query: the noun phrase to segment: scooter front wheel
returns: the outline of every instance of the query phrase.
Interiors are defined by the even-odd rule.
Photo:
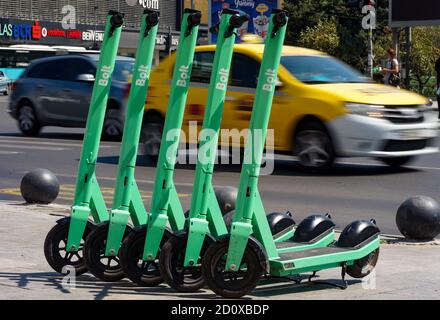
[[[57,222],[57,224],[50,230],[45,239],[44,246],[44,255],[49,265],[57,272],[61,274],[66,274],[70,272],[69,268],[73,268],[76,276],[81,275],[88,271],[84,259],[84,254],[83,252],[85,240],[90,231],[90,225],[87,226],[81,241],[78,251],[71,252],[67,251],[67,245],[70,222],[70,217]]]
[[[109,227],[109,222],[105,222],[98,225],[87,237],[84,248],[84,254],[85,262],[90,272],[99,279],[109,282],[115,282],[124,278],[125,274],[121,266],[119,255],[111,256],[106,256],[105,253]],[[127,226],[124,237],[131,231],[131,227]]]
[[[205,283],[202,276],[201,265],[201,259],[209,246],[213,242],[210,237],[205,237],[205,241],[200,254],[199,260],[194,266],[188,267],[184,267],[184,262],[187,244],[188,242],[188,233],[184,232],[172,235],[170,239],[164,244],[161,250],[159,261],[159,267],[165,282],[174,289],[179,292],[195,292],[204,287]]]
[[[265,272],[263,264],[268,263],[264,253],[258,244],[250,238],[244,253],[241,264],[237,271],[229,271],[225,270],[227,256],[229,245],[229,235],[219,239],[209,247],[202,261],[202,268],[203,276],[209,288],[217,294],[225,298],[232,299],[240,298],[250,293],[256,286]]]
[[[153,261],[144,261],[142,258],[144,249],[146,234],[146,227],[142,226],[132,230],[125,239],[120,249],[121,265],[127,277],[133,282],[144,287],[154,287],[162,283],[163,279],[159,270],[158,261],[158,257]],[[166,229],[161,244],[168,240],[170,232]]]

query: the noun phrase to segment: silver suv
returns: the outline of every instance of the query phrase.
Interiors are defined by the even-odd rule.
[[[99,55],[64,55],[34,60],[19,79],[14,83],[9,106],[9,114],[18,121],[18,126],[22,133],[28,136],[36,136],[44,126],[74,127],[85,127]],[[134,58],[118,57],[116,63],[108,103],[103,132],[103,137],[108,140],[119,140],[122,135],[125,114],[126,100],[129,90],[129,80],[131,76],[134,63]]]

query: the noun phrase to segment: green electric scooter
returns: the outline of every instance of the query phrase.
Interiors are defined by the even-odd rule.
[[[120,251],[120,258],[122,269],[130,280],[142,286],[155,286],[163,281],[157,266],[157,256],[162,240],[167,238],[169,231],[165,229],[168,222],[173,230],[179,230],[183,228],[185,220],[184,213],[173,181],[174,171],[180,139],[181,130],[189,86],[191,73],[201,16],[200,11],[185,9],[182,24],[182,30],[177,51],[172,83],[159,156],[151,207],[151,212],[147,216],[146,224],[133,229],[127,236],[123,242]],[[149,248],[144,248],[146,242]]]
[[[285,10],[272,10],[267,39],[250,124],[250,132],[245,151],[245,158],[253,160],[243,164],[241,173],[236,212],[230,234],[217,238],[215,242],[209,246],[202,260],[202,270],[204,279],[211,290],[225,298],[239,298],[251,292],[264,275],[277,276],[292,276],[307,272],[313,272],[313,277],[317,271],[330,268],[342,267],[342,277],[344,281],[346,273],[357,278],[362,278],[369,274],[376,264],[379,251],[379,230],[374,221],[355,221],[345,228],[336,243],[326,247],[310,249],[304,248],[297,250],[298,244],[293,241],[275,242],[271,233],[261,198],[258,191],[258,182],[263,151],[275,88],[283,43],[288,19]]]
[[[210,29],[218,32],[218,39],[213,64],[206,108],[199,144],[199,150],[189,215],[185,228],[174,234],[162,247],[159,260],[159,268],[166,283],[176,290],[183,292],[193,292],[204,286],[199,260],[200,254],[212,240],[211,236],[217,237],[227,233],[227,229],[218,205],[212,185],[212,179],[217,150],[220,127],[227,90],[237,28],[248,20],[249,16],[240,16],[239,12],[227,9],[222,11],[220,24]]]
[[[112,209],[109,220],[101,223],[87,236],[84,247],[84,256],[87,269],[96,277],[105,281],[118,281],[124,277],[124,272],[120,266],[118,254],[124,235],[128,234],[131,228],[128,224],[130,218],[135,227],[146,224],[147,215],[139,189],[135,180],[135,172],[138,148],[144,112],[144,108],[152,65],[159,21],[159,12],[146,9],[143,14],[133,75],[128,101],[116,183],[115,188]]]
[[[83,254],[83,247],[86,237],[94,228],[94,224],[88,217],[93,216],[94,222],[98,223],[109,220],[107,208],[96,178],[95,170],[110,88],[123,22],[124,15],[118,12],[110,11],[107,17],[105,32],[92,95],[79,167],[78,171],[74,201],[70,217],[59,220],[46,236],[44,247],[45,257],[50,266],[59,273],[68,273],[74,270],[77,276],[87,271]],[[65,267],[70,267],[67,271]]]

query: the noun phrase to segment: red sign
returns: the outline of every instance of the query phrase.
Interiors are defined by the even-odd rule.
[[[67,38],[74,39],[81,39],[82,37],[82,32],[79,30],[71,30],[67,31]]]
[[[34,21],[34,25],[32,27],[32,39],[38,40],[41,39],[42,34],[42,30],[41,25],[40,27],[38,20]]]

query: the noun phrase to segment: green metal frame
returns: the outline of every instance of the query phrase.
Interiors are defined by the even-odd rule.
[[[195,265],[199,259],[203,244],[208,233],[215,237],[228,233],[214,190],[212,183],[212,179],[218,144],[219,134],[230,71],[236,35],[236,31],[231,22],[231,18],[239,15],[237,11],[225,10],[222,13],[212,71],[208,93],[208,97],[202,130],[202,135],[200,139],[195,178],[192,193],[192,198],[188,226],[188,240],[185,254],[184,265],[186,267]]]
[[[147,219],[147,232],[143,254],[143,261],[154,260],[157,254],[168,222],[173,230],[179,230],[183,229],[185,221],[184,213],[175,187],[173,178],[185,108],[188,92],[199,26],[193,26],[189,23],[188,19],[192,13],[196,13],[200,14],[200,12],[195,10],[185,9],[182,22],[182,30],[176,55],[176,59],[170,93],[160,150],[150,212]]]
[[[379,247],[379,241],[378,237],[360,247],[314,256],[305,254],[300,258],[283,261],[279,255],[283,253],[287,253],[312,250],[313,253],[318,248],[328,246],[333,240],[334,235],[330,234],[319,241],[310,245],[296,246],[289,248],[277,249],[267,221],[264,207],[258,189],[258,181],[269,119],[276,85],[278,71],[287,24],[276,28],[274,21],[274,12],[271,16],[267,39],[260,71],[259,78],[250,125],[250,132],[245,151],[245,160],[251,159],[253,161],[245,161],[242,168],[235,216],[232,224],[225,270],[230,271],[238,271],[250,236],[254,236],[264,248],[269,262],[270,274],[283,276],[341,266],[342,263],[352,264],[354,260],[364,257]],[[259,135],[255,133],[261,131]]]
[[[114,256],[118,254],[127,224],[130,217],[135,227],[146,224],[147,220],[147,215],[139,189],[135,179],[135,172],[139,141],[141,132],[144,113],[144,109],[150,77],[158,27],[158,12],[146,9],[144,12],[142,19],[131,87],[127,105],[126,117],[119,161],[118,171],[113,201],[112,210],[110,214],[109,225],[105,254],[107,256]],[[155,25],[149,21],[154,18]]]
[[[77,177],[75,195],[71,215],[67,246],[67,251],[74,252],[78,250],[90,215],[92,215],[94,221],[98,223],[109,220],[109,216],[105,202],[96,179],[95,170],[107,104],[111,83],[122,27],[122,25],[115,26],[113,23],[113,17],[123,17],[123,15],[114,11],[110,11],[107,17],[105,32],[92,95],[78,172]]]

